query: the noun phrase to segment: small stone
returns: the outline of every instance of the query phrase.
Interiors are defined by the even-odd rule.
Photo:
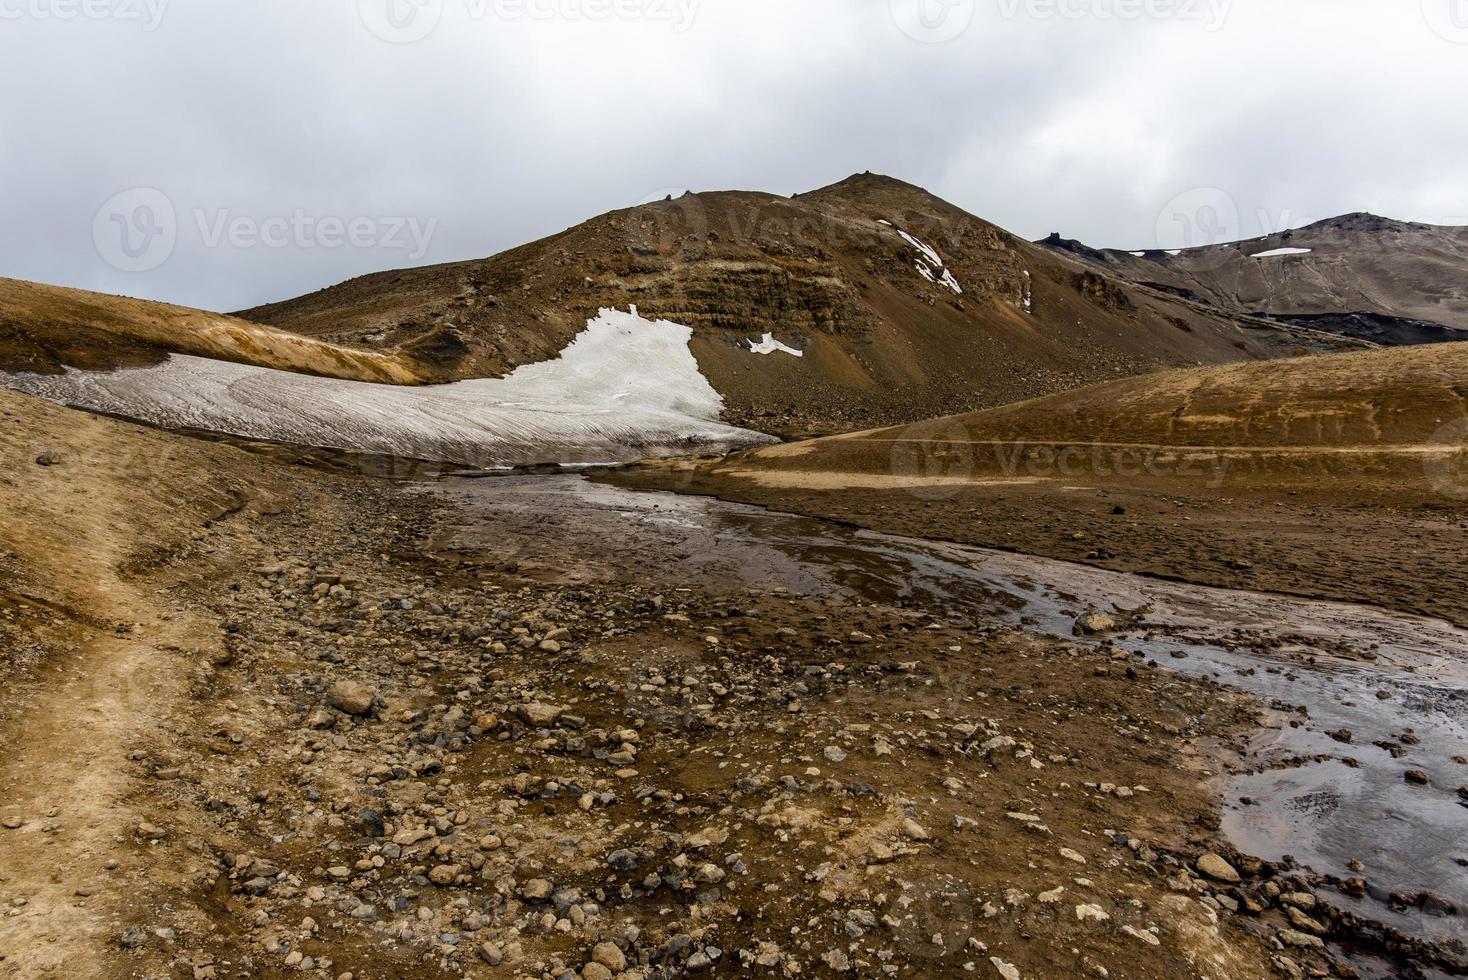
[[[1019,969],[1013,964],[1007,962],[996,956],[990,958],[991,963],[1000,976],[1005,980],[1021,980],[1021,975]]]
[[[462,870],[458,865],[440,865],[430,870],[429,877],[434,884],[443,887],[452,885]]]
[[[534,901],[544,900],[554,892],[554,886],[552,882],[546,879],[537,878],[527,881],[521,888],[521,895],[527,899]]]
[[[1076,620],[1074,626],[1074,633],[1079,636],[1096,635],[1107,633],[1115,629],[1117,624],[1114,618],[1108,615],[1100,613],[1092,613],[1083,615]]]
[[[592,960],[616,973],[622,972],[626,967],[627,961],[623,952],[616,944],[609,942],[604,942],[595,946],[592,951]]]
[[[1123,925],[1121,930],[1125,933],[1151,946],[1155,947],[1160,946],[1160,941],[1158,937],[1150,932],[1144,930],[1140,930],[1130,925]]]
[[[1316,936],[1290,929],[1282,929],[1278,934],[1279,941],[1286,945],[1299,948],[1324,948],[1324,942]]]
[[[375,700],[375,693],[364,684],[354,681],[338,681],[328,690],[327,701],[331,706],[349,715],[364,716],[370,714]]]
[[[1196,866],[1201,873],[1214,880],[1230,884],[1238,884],[1241,880],[1241,876],[1228,862],[1216,854],[1209,852],[1199,858]]]
[[[1404,773],[1404,781],[1409,784],[1418,785],[1427,785],[1430,781],[1430,777],[1425,771],[1419,770],[1409,770]]]
[[[516,714],[527,724],[538,727],[547,727],[553,724],[565,713],[565,709],[557,706],[544,704],[536,701],[518,706],[515,710]]]
[[[63,457],[58,453],[51,451],[46,451],[37,456],[34,464],[45,467],[60,465],[63,461]]]

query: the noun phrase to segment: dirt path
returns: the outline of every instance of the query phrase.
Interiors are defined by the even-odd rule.
[[[166,622],[148,599],[126,586],[111,589],[113,618],[134,624],[127,634],[102,634],[89,639],[73,657],[52,667],[39,695],[13,725],[0,770],[0,887],[13,909],[0,923],[1,966],[21,976],[103,977],[115,975],[99,953],[107,948],[114,923],[113,903],[126,899],[124,884],[132,870],[118,860],[118,841],[135,835],[143,818],[126,803],[136,783],[127,765],[128,754],[158,730],[160,722],[176,702],[183,686],[178,657],[164,648],[183,649],[191,638],[191,622],[175,619]]]

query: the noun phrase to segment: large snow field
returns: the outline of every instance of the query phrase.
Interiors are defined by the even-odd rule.
[[[419,387],[372,384],[323,378],[178,354],[156,366],[107,372],[67,371],[64,375],[0,374],[1,385],[48,400],[143,421],[167,428],[205,430],[249,438],[481,466],[627,461],[645,457],[728,451],[776,441],[764,435],[719,423],[724,400],[700,372],[688,345],[692,329],[669,321],[645,319],[632,312],[603,309],[555,360],[522,366],[506,377]]]

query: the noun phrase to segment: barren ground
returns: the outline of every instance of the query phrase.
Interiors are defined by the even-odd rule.
[[[1257,722],[1257,705],[1111,649],[999,626],[962,609],[863,599],[792,584],[755,583],[607,532],[603,547],[567,552],[562,517],[532,509],[488,523],[463,495],[295,466],[4,396],[7,693],[0,751],[0,970],[14,976],[645,977],[748,972],[770,975],[1241,977],[1351,974],[1339,945],[1384,942],[1315,903],[1311,877],[1229,853],[1237,883],[1197,871],[1198,856],[1221,848],[1210,780]]]

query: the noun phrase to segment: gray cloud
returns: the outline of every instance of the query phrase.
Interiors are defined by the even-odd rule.
[[[902,177],[1029,238],[1056,230],[1099,244],[1137,247],[1182,245],[1192,218],[1228,213],[1190,233],[1251,235],[1356,209],[1445,223],[1468,223],[1468,136],[1458,107],[1468,83],[1468,0],[578,0],[251,0],[0,0],[0,60],[9,96],[0,107],[0,274],[227,310],[295,295],[366,271],[487,255],[673,188],[804,191],[866,168]],[[98,209],[136,187],[162,193],[123,196],[118,217]],[[172,220],[173,241],[144,234]]]

